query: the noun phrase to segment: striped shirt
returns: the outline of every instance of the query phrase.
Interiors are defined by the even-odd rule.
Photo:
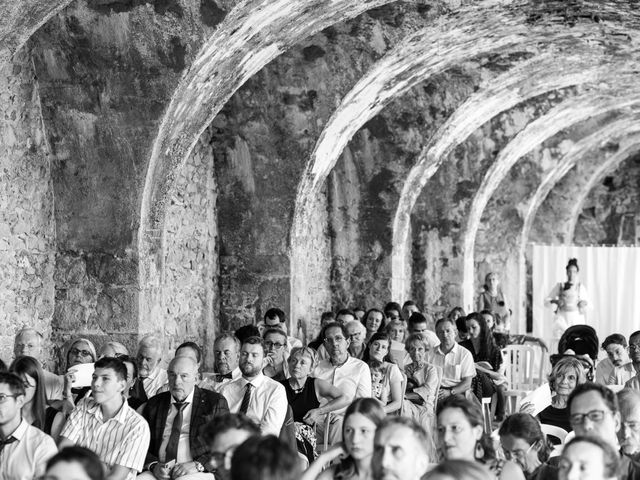
[[[150,440],[150,431],[147,422],[129,406],[126,401],[116,415],[104,422],[100,406],[91,398],[85,398],[80,401],[70,415],[60,435],[80,446],[86,447],[94,451],[110,470],[115,464],[131,469],[126,480],[132,480],[136,478],[136,472],[142,471]]]

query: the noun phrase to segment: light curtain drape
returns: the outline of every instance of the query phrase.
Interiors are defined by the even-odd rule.
[[[532,277],[533,289],[532,294],[533,334],[546,340],[549,344],[553,344],[551,331],[554,316],[551,308],[544,306],[544,300],[557,282],[566,281],[565,267],[569,258],[577,258],[580,269],[580,280],[588,289],[590,304],[586,314],[588,324],[596,329],[600,343],[610,333],[620,333],[628,337],[630,333],[640,329],[640,247],[608,247],[548,246],[534,245],[532,253]]]

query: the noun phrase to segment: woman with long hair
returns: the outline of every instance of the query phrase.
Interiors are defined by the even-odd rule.
[[[499,371],[502,364],[502,357],[500,349],[496,346],[493,334],[488,325],[484,316],[477,313],[473,313],[466,317],[466,324],[470,337],[459,344],[471,352],[475,363],[477,373],[472,382],[473,391],[479,399],[492,396],[495,392],[497,397],[496,408],[496,418],[501,421],[504,416],[505,406],[504,391],[501,386],[505,384],[506,378]]]
[[[362,324],[366,327],[366,332],[365,343],[368,343],[371,337],[375,333],[383,333],[385,326],[385,315],[380,309],[372,308],[367,311],[362,319]]]
[[[460,395],[453,395],[440,402],[437,409],[437,434],[440,453],[445,460],[459,459],[479,462],[487,466],[497,479],[504,480],[524,480],[524,474],[517,465],[512,462],[496,458],[493,443],[489,436],[483,434],[483,420],[481,408],[477,402],[473,402]]]
[[[500,427],[499,432],[501,445],[506,458],[513,461],[520,466],[527,480],[556,480],[558,476],[557,468],[547,463],[550,455],[551,447],[537,419],[528,414],[518,413],[508,416]]]
[[[18,357],[10,366],[10,371],[20,377],[24,383],[25,391],[25,401],[21,409],[22,416],[27,422],[35,427],[45,431],[45,418],[47,406],[46,403],[45,384],[43,371],[39,363],[35,358],[28,356]]]
[[[374,448],[374,438],[376,430],[386,415],[380,402],[372,398],[358,398],[346,410],[342,429],[343,439],[342,443],[335,445],[322,454],[318,458],[301,477],[301,480],[372,480],[371,464]],[[323,471],[322,469],[337,458],[341,458],[339,462]]]
[[[362,360],[369,365],[372,382],[372,396],[382,402],[386,413],[392,413],[398,411],[401,407],[404,393],[402,390],[402,383],[403,377],[397,365],[391,361],[390,354],[391,341],[387,335],[383,333],[374,333],[371,338]]]

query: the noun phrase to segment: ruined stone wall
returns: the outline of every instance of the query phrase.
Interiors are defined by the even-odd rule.
[[[6,53],[0,50],[0,174],[0,263],[2,267],[0,277],[0,359],[11,360],[13,353],[13,338],[16,332],[24,326],[31,326],[40,330],[48,341],[50,334],[50,320],[53,314],[54,302],[55,226],[53,216],[53,194],[51,178],[50,157],[40,112],[40,94],[31,56],[29,50],[23,50],[10,59]]]
[[[130,346],[135,344],[138,332],[138,258],[136,247],[141,197],[151,147],[157,132],[157,124],[183,71],[194,56],[203,40],[224,16],[223,10],[213,12],[211,2],[165,2],[155,5],[149,2],[90,2],[76,1],[41,28],[31,40],[42,99],[44,121],[52,152],[52,173],[55,196],[55,215],[57,227],[56,304],[52,325],[55,339],[61,342],[80,332],[101,343],[106,336],[114,336]],[[162,330],[163,317],[151,320],[142,330]],[[171,306],[179,319],[187,305]],[[163,306],[159,304],[157,312],[163,314]]]
[[[635,155],[624,162],[614,171],[602,179],[586,198],[576,225],[574,243],[578,245],[596,245],[600,244],[617,245],[638,245],[640,237],[640,174],[640,155]]]

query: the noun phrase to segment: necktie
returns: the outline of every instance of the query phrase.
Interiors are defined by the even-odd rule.
[[[224,379],[232,379],[232,372],[230,372],[226,374],[218,374],[218,376],[219,380],[217,381],[221,381]]]
[[[173,420],[170,436],[167,444],[165,456],[165,462],[168,462],[177,458],[178,445],[183,421],[183,410],[188,404],[188,402],[175,402],[174,405],[178,412]]]
[[[254,387],[251,383],[246,384],[246,388],[242,401],[239,411],[239,413],[246,414],[248,410],[251,398],[251,394]]]
[[[11,436],[4,440],[0,440],[0,454],[1,454],[5,446],[17,441],[17,440],[15,437]]]

